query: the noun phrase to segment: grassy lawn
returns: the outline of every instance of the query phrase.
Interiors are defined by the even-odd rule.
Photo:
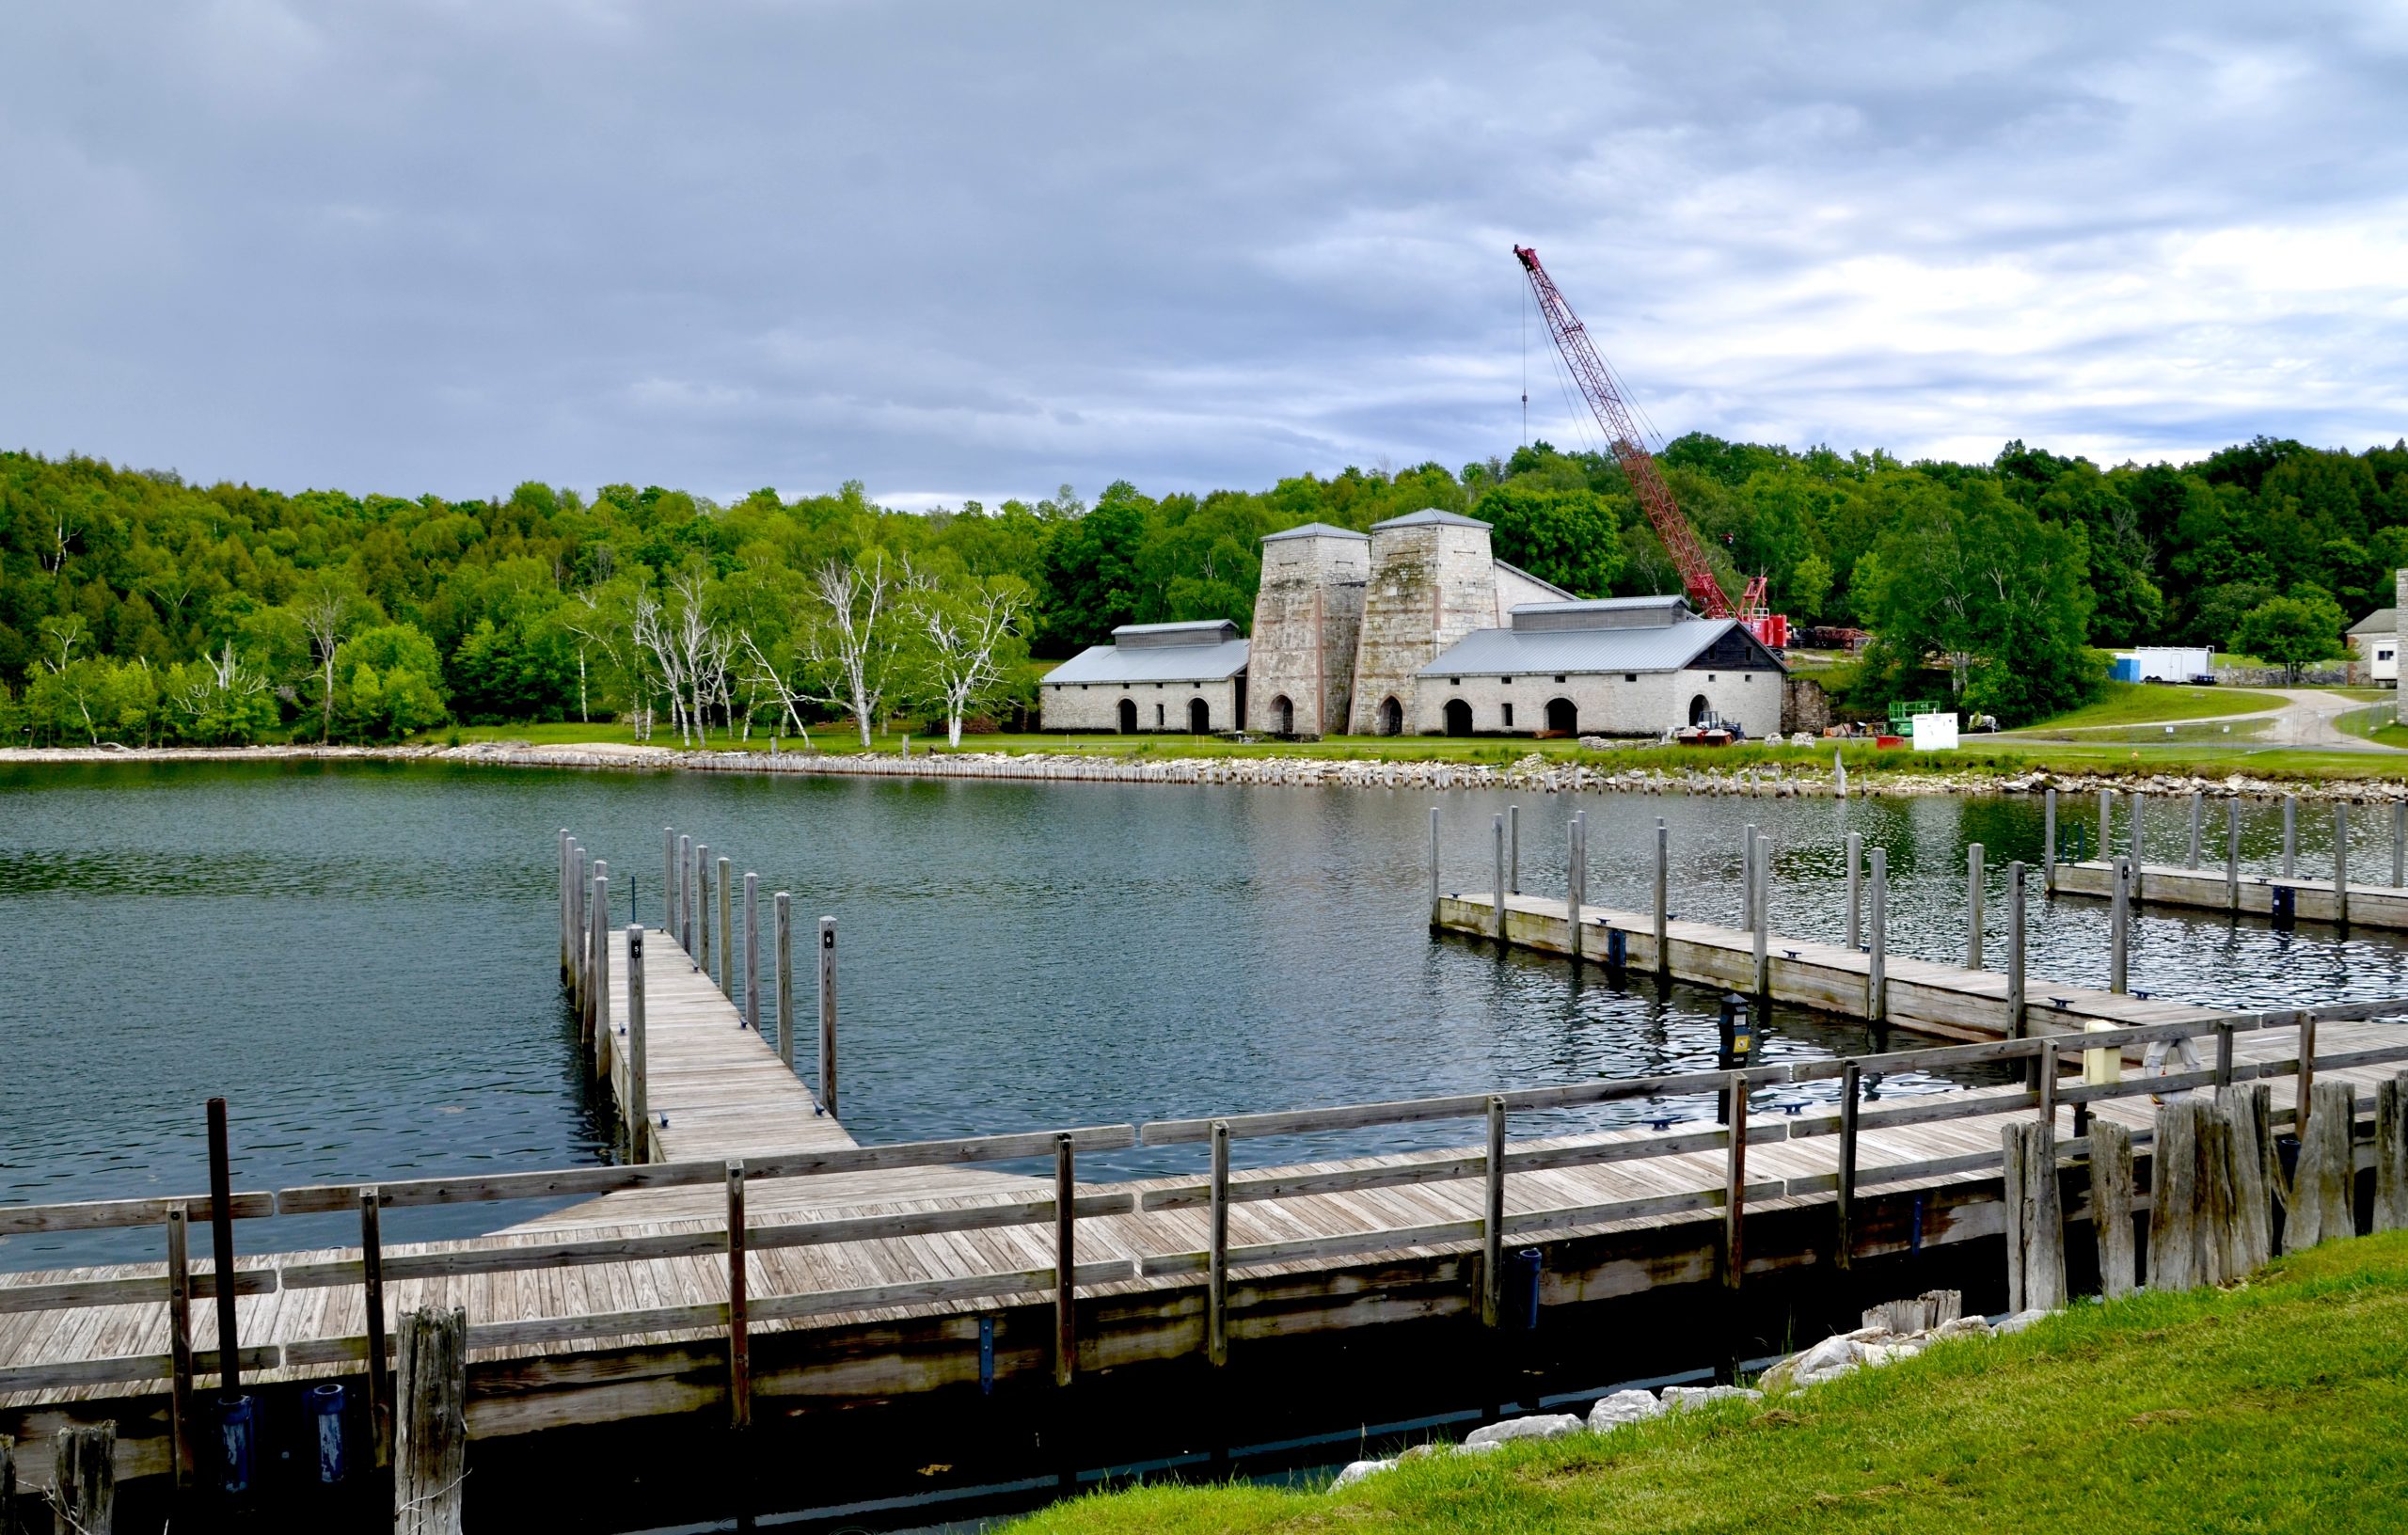
[[[2099,701],[2025,728],[2026,733],[2055,732],[2070,729],[2157,723],[2248,713],[2280,706],[2285,701],[2277,694],[2253,689],[2108,682]]]
[[[1471,1535],[1740,1531],[1949,1532],[2319,1531],[2401,1527],[2408,1503],[2408,1440],[2397,1429],[2408,1408],[2408,1233],[2327,1244],[2235,1287],[2079,1306],[2014,1338],[1966,1340],[1766,1403],[1731,1403],[1594,1435],[1510,1446],[1486,1455],[1418,1459],[1336,1495],[1250,1487],[1125,1489],[1062,1504],[1011,1527],[1019,1535],[1183,1535],[1193,1532],[1378,1531],[1383,1535]]]

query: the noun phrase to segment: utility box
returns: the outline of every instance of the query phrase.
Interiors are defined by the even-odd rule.
[[[1915,751],[1956,751],[1959,745],[1959,729],[1956,716],[1952,713],[1928,713],[1915,716],[1911,721],[1912,744]]]

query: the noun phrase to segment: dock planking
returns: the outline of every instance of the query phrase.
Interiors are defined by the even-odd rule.
[[[727,1408],[725,1192],[710,1163],[803,1165],[871,1159],[694,964],[660,934],[645,942],[647,1078],[663,1175],[680,1185],[607,1192],[478,1240],[382,1247],[388,1315],[424,1305],[466,1306],[472,1322],[469,1428],[478,1437]],[[976,1384],[981,1319],[996,1323],[995,1375],[1041,1379],[1053,1370],[1054,1181],[941,1163],[747,1179],[750,1393],[789,1406],[851,1404]],[[1243,1170],[1229,1179],[1228,1336],[1238,1349],[1283,1337],[1478,1313],[1486,1199],[1485,1152],[1470,1115],[1446,1104],[1363,1121],[1465,1117],[1461,1147]],[[1503,1209],[1508,1240],[1545,1245],[1554,1304],[1600,1302],[1716,1278],[1729,1146],[1698,1083],[1662,1094],[1671,1127],[1507,1138]],[[1212,1212],[1202,1168],[1186,1176],[1077,1185],[1078,1371],[1180,1358],[1206,1348],[1205,1287]],[[38,1437],[87,1416],[121,1422],[125,1476],[166,1468],[164,1370],[133,1380],[75,1379],[97,1363],[167,1353],[167,1308],[154,1296],[51,1310],[22,1306],[45,1287],[165,1279],[163,1264],[0,1277],[0,1429]],[[1857,1258],[1997,1236],[2000,1127],[2036,1113],[2039,1094],[2002,1085],[1868,1100],[1855,1150],[1860,1203],[1894,1209],[1851,1226]],[[1775,1233],[1749,1238],[1743,1274],[1828,1264],[1841,1148],[1835,1109],[1761,1075],[1763,1102],[1747,1116],[1746,1211]],[[356,1249],[243,1258],[261,1289],[236,1301],[250,1381],[266,1384],[356,1374],[366,1320]],[[2004,976],[1891,958],[1891,1021],[1941,1037],[1985,1041],[2007,1032]],[[1862,1005],[1865,957],[1842,948],[1773,940],[1768,973],[1776,995],[1845,1014]],[[2222,1014],[2183,1004],[2035,985],[2027,1023],[2051,1031],[2085,1024],[2213,1026]],[[1674,922],[1666,930],[1673,973],[1743,990],[1752,975],[1751,935]],[[2369,1085],[2394,1069],[2353,1056],[2402,1053],[2397,1026],[2339,1018],[2321,1025],[2319,1079]],[[2231,1037],[2235,1070],[2270,1073],[2277,1122],[2290,1118],[2292,1032],[2262,1027]],[[1508,897],[1508,939],[1568,953],[1571,928],[1561,901]],[[1579,942],[1597,959],[1619,924],[1632,964],[1652,966],[1652,926],[1627,914],[1583,908]],[[596,1044],[614,1100],[626,1092],[625,985],[611,989]],[[1484,935],[1494,930],[1494,904],[1456,895],[1440,919]],[[2090,1112],[2147,1133],[2149,1103],[2141,1096],[2097,1100]],[[1193,1140],[1180,1126],[1119,1127],[1132,1140]],[[216,1348],[211,1307],[194,1308],[195,1349]],[[2061,1135],[2074,1128],[2071,1105],[2052,1098]],[[1803,1226],[1772,1218],[1820,1207],[1826,1215]],[[623,934],[610,973],[627,975]]]

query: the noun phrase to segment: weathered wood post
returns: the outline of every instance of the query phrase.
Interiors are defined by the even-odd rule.
[[[2273,1149],[2266,1121],[2272,1093],[2267,1084],[2220,1085],[2215,1094],[2216,1110],[2227,1122],[2232,1145],[2233,1224],[2239,1272],[2246,1274],[2263,1266],[2273,1256],[2271,1224],[2272,1202],[2265,1171]]]
[[[2354,1112],[2353,1088],[2347,1083],[2328,1082],[2313,1084],[2290,1200],[2285,1245],[2288,1251],[2302,1251],[2324,1242],[2356,1235],[2353,1206]]]
[[[1054,1374],[1057,1386],[1067,1387],[1073,1380],[1076,1359],[1075,1301],[1076,1246],[1075,1217],[1075,1163],[1072,1137],[1067,1133],[1056,1135],[1054,1194],[1055,1235],[1055,1311]]]
[[[761,1014],[760,991],[761,988],[760,938],[757,874],[748,871],[743,877],[744,955],[743,971],[743,1009],[746,1026],[757,1035],[760,1031]]]
[[[2007,925],[2008,955],[2007,982],[2007,1037],[2015,1039],[2026,1037],[2026,865],[2018,859],[2009,864],[2006,894],[2008,907]]]
[[[591,979],[588,999],[581,1014],[581,1041],[589,1064],[594,1058],[593,1041],[609,1030],[610,971],[610,907],[607,861],[597,861],[594,865],[589,945]]]
[[[1983,968],[1985,848],[1981,843],[1972,843],[1967,849],[1967,894],[1966,969],[1978,971]]]
[[[2056,1310],[2066,1304],[2067,1294],[2063,1245],[2063,1218],[2056,1167],[2054,1128],[2050,1122],[2011,1121],[2001,1127],[2004,1167],[2002,1195],[2006,1202],[2009,1309]]]
[[[1870,853],[1871,893],[1869,963],[1867,981],[1866,1010],[1868,1019],[1877,1022],[1886,1021],[1886,849],[1877,847]]]
[[[230,1157],[227,1100],[220,1096],[207,1100],[207,1128],[211,1190],[211,1218],[215,1303],[221,1388],[227,1397],[238,1395],[240,1387],[240,1340],[236,1304],[237,1282],[231,1216]]]
[[[1835,1203],[1837,1228],[1834,1262],[1843,1271],[1852,1268],[1854,1206],[1856,1194],[1858,1137],[1861,1090],[1861,1065],[1851,1058],[1843,1067],[1836,1172],[1838,1182]]]
[[[1208,1265],[1208,1358],[1213,1366],[1226,1365],[1228,1353],[1228,1290],[1229,1209],[1229,1126],[1226,1120],[1215,1120],[1212,1127],[1211,1154],[1211,1200]]]
[[[2335,814],[2334,886],[2337,924],[2346,927],[2349,922],[2348,856],[2349,852],[2349,805],[2347,800],[2337,800],[2334,807]]]
[[[640,924],[630,924],[626,929],[628,948],[626,1075],[625,1112],[628,1128],[628,1156],[633,1163],[644,1163],[652,1160],[647,1147],[654,1142],[648,1104],[644,944],[644,930]]]
[[[2055,880],[2057,845],[2057,790],[2052,786],[2044,791],[2043,880],[2044,894],[2053,894]]]
[[[1756,848],[1758,827],[1753,823],[1748,823],[1743,829],[1742,848],[1742,910],[1739,926],[1742,931],[1752,930],[1756,918],[1757,872]]]
[[[2240,903],[2240,877],[2239,872],[2241,835],[2239,800],[2235,799],[2227,800],[2227,815],[2226,877],[2227,908],[2230,912],[2238,913]]]
[[[2193,791],[2190,801],[2189,832],[2185,868],[2195,871],[2200,865],[2202,840],[2204,805],[2204,792]]]
[[[1845,838],[1846,865],[1846,946],[1853,952],[1861,946],[1861,879],[1862,840],[1861,832],[1849,831]]]
[[[1754,841],[1753,907],[1751,916],[1753,995],[1759,1000],[1759,1012],[1763,1012],[1765,1000],[1769,998],[1768,920],[1772,838],[1760,834]]]
[[[2151,1200],[2147,1254],[2147,1288],[2158,1291],[2192,1289],[2198,1281],[2196,1217],[2197,1121],[2187,1100],[2178,1100],[2156,1107],[2151,1146]]]
[[[2391,806],[2392,849],[2391,887],[2397,890],[2408,884],[2408,801],[2394,800]]]
[[[2098,856],[2102,864],[2112,858],[2112,820],[2113,790],[2102,787],[2098,793],[2098,810],[2099,827]]]
[[[2136,790],[2128,793],[2128,824],[2130,872],[2133,896],[2136,900],[2142,896],[2146,867],[2144,852],[2145,796]]]
[[[789,1072],[795,1069],[797,1031],[792,1001],[792,905],[789,892],[779,891],[773,895],[773,915],[776,951],[775,961],[776,1015],[780,1029],[780,1055]]]
[[[2110,990],[2122,995],[2127,989],[2128,940],[2130,922],[2130,894],[2129,866],[2125,859],[2118,857],[2111,863],[2111,907]]]
[[[16,1516],[18,1491],[18,1481],[11,1436],[0,1436],[0,1535],[24,1535]]]
[[[678,885],[678,866],[675,833],[673,828],[664,828],[664,877],[662,887],[664,916],[661,930],[673,935],[678,929],[676,910],[676,895]],[[630,920],[640,920],[640,912],[630,910]]]
[[[712,863],[709,846],[698,844],[695,849],[694,893],[696,899],[696,935],[698,947],[689,951],[696,969],[707,976],[710,973],[713,938],[709,884]]]
[[[574,929],[571,899],[572,871],[570,849],[570,832],[563,827],[559,833],[560,970],[564,982],[570,977]]]
[[[716,861],[716,890],[718,909],[714,933],[713,957],[716,963],[716,982],[723,995],[734,1001],[732,955],[735,940],[732,862],[729,858],[722,856]]]
[[[695,943],[692,882],[694,876],[693,846],[690,835],[681,833],[678,838],[678,866],[675,878],[677,922],[668,932],[669,939],[690,957]]]
[[[1433,805],[1430,812],[1429,899],[1429,924],[1433,931],[1436,931],[1440,924],[1440,808]]]
[[[725,1165],[726,1214],[726,1280],[728,1298],[728,1360],[730,1427],[742,1430],[751,1422],[752,1390],[749,1353],[749,1281],[747,1257],[745,1164],[741,1159],[729,1159]]]
[[[1725,1194],[1725,1224],[1722,1279],[1725,1288],[1736,1291],[1742,1285],[1745,1262],[1744,1218],[1750,1092],[1745,1069],[1730,1072],[1725,1090],[1728,1096],[1728,1131]]]
[[[2297,798],[2288,794],[2283,800],[2282,828],[2282,877],[2288,879],[2295,877]]]
[[[1659,974],[1669,976],[1671,971],[1668,928],[1669,831],[1666,819],[1660,816],[1656,818],[1653,878],[1653,926],[1656,953],[1656,967]]]
[[[590,881],[592,874],[585,849],[572,838],[571,847],[572,881],[570,896],[571,926],[570,980],[572,1005],[581,1011],[586,998]]]
[[[457,1306],[447,1309],[421,1307],[404,1315],[399,1331],[396,1371],[397,1412],[393,1461],[396,1535],[461,1535],[467,1440],[465,1417],[467,1347],[466,1310]]]
[[[837,1065],[836,919],[830,914],[820,919],[818,981],[819,1029],[818,1073],[821,1108],[832,1117],[837,1115]]]
[[[1501,1323],[1503,1274],[1503,1228],[1505,1203],[1506,1108],[1502,1096],[1491,1095],[1486,1103],[1486,1147],[1483,1164],[1484,1186],[1480,1316],[1482,1326],[1494,1329]]]
[[[1507,841],[1507,884],[1501,888],[1513,894],[1520,894],[1518,851],[1519,840],[1518,805],[1509,805],[1506,815]]]
[[[1497,813],[1493,820],[1494,878],[1492,887],[1494,902],[1494,938],[1500,947],[1507,942],[1507,851],[1506,816]]]
[[[2371,1229],[2378,1232],[2408,1228],[2408,1071],[2377,1084],[2375,1096],[2374,1196]]]
[[[359,1189],[362,1272],[362,1291],[367,1353],[365,1363],[366,1405],[372,1464],[381,1467],[388,1464],[392,1414],[387,1347],[386,1302],[382,1267],[380,1218],[382,1197],[378,1189],[371,1186]]]
[[[2112,1300],[2130,1294],[2138,1287],[2132,1211],[2134,1169],[2131,1132],[2122,1123],[2095,1117],[2089,1127],[2091,1195],[2102,1296]]]
[[[109,1535],[114,1527],[116,1424],[112,1421],[94,1426],[61,1428],[54,1438],[54,1500],[55,1526],[62,1535]]]
[[[173,1481],[179,1487],[190,1486],[195,1469],[195,1436],[198,1426],[195,1409],[191,1309],[193,1290],[189,1261],[189,1213],[186,1202],[173,1201],[166,1211],[166,1253],[171,1376],[170,1422]],[[5,1486],[6,1475],[0,1473],[0,1535],[13,1535],[7,1512],[12,1489]],[[5,1466],[8,1438],[0,1434],[0,1468]]]

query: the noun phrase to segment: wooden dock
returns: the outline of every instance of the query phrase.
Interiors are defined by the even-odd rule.
[[[2129,869],[2135,904],[2178,908],[2286,921],[2302,921],[2397,930],[2408,929],[2408,890],[2383,885],[2262,875],[2227,874],[2226,869],[2152,864]],[[2115,865],[2096,861],[2059,863],[2055,869],[2057,893],[2105,899],[2112,898]]]
[[[238,1232],[281,1214],[358,1212],[360,1246],[242,1258],[236,1308],[246,1388],[267,1393],[334,1379],[387,1400],[388,1372],[367,1369],[395,1318],[417,1306],[465,1306],[469,1321],[468,1432],[484,1440],[657,1418],[732,1423],[992,1388],[1065,1389],[1083,1378],[1279,1353],[1313,1338],[1403,1337],[1419,1327],[1508,1330],[1506,1247],[1540,1249],[1537,1304],[1581,1313],[1671,1290],[1707,1294],[1999,1237],[2002,1127],[2039,1116],[2059,1128],[2068,1177],[2081,1187],[2083,1116],[2114,1117],[2147,1147],[2151,1093],[2264,1079],[2287,1124],[2304,1053],[2318,1080],[2370,1086],[2408,1058],[2407,1003],[2250,1014],[2037,985],[2014,1021],[2002,976],[1891,958],[1877,1001],[1893,1023],[1959,1042],[1869,1056],[1357,1105],[860,1147],[680,948],[651,933],[643,945],[648,1161],[621,1165],[236,1193]],[[216,1369],[213,1266],[194,1260],[0,1276],[0,1431],[32,1446],[78,1422],[117,1422],[120,1475],[205,1474],[192,1382]],[[1745,990],[1756,976],[1753,935],[1670,922],[1659,957],[1651,921],[1536,897],[1507,898],[1508,940]],[[1231,1141],[1451,1120],[1465,1123],[1463,1145],[1230,1172]],[[1861,953],[1782,940],[1767,946],[1766,992],[1798,1005],[1863,1017],[1874,978]],[[0,1209],[0,1233],[115,1226],[207,1227],[208,1195]],[[403,1245],[374,1241],[378,1211],[416,1205],[565,1199],[484,1239]],[[615,1101],[627,1102],[634,1066],[625,934],[607,943],[588,1048]],[[2171,1078],[2086,1082],[2067,1068],[2176,1036],[2198,1040],[2210,1066]],[[1137,1144],[1196,1147],[1195,1173],[1107,1184],[1078,1179],[1079,1154]],[[1888,1075],[2031,1061],[2034,1084],[1861,1095]],[[1564,1134],[1545,1116],[1622,1101],[1664,1126]],[[1444,926],[1493,934],[1495,901],[1453,894],[1435,912]],[[989,1163],[1052,1162],[1051,1177],[996,1173]]]

